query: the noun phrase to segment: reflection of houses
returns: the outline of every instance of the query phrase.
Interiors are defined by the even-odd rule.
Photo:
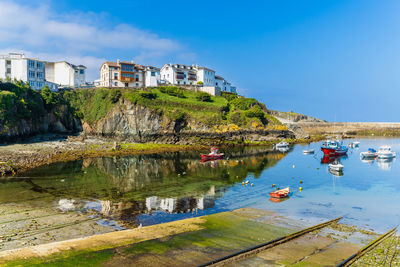
[[[215,203],[215,198],[220,197],[215,194],[214,186],[212,186],[210,190],[207,194],[200,197],[187,197],[176,199],[178,198],[161,198],[154,196],[146,198],[146,207],[148,212],[155,211],[163,211],[171,213],[184,213],[193,211],[198,209],[203,210],[213,207]]]
[[[178,199],[174,198],[160,198],[156,196],[146,198],[146,207],[148,211],[164,211],[170,213],[182,213],[191,212],[198,209],[203,210],[213,207],[215,203],[215,197],[206,195],[201,197],[187,197]]]

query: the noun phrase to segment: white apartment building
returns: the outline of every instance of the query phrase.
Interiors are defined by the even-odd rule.
[[[45,62],[36,59],[28,58],[23,54],[17,53],[10,53],[7,55],[0,56],[0,79],[13,79],[20,80],[29,84],[32,89],[41,90],[46,83],[45,76]]]
[[[203,86],[207,87],[211,87],[216,86],[215,81],[215,71],[205,67],[195,67],[197,70],[197,79],[198,83],[199,81],[203,82]]]
[[[195,85],[202,81],[202,88],[198,88],[201,91],[207,92],[213,95],[219,95],[221,91],[232,92],[236,93],[236,87],[233,86],[223,78],[221,76],[217,76],[215,71],[211,69],[205,67],[201,67],[193,65],[192,66],[180,64],[165,64],[161,69],[160,73],[161,79],[161,83],[176,85]]]
[[[139,88],[144,87],[145,83],[144,79],[144,75],[145,71],[143,66],[135,64],[133,61],[129,62],[122,62],[118,59],[117,62],[104,62],[100,68],[100,80],[97,86],[104,87],[134,87]]]
[[[145,87],[157,87],[160,83],[160,69],[152,66],[145,66],[144,69],[145,73],[144,74],[144,79]]]
[[[70,87],[79,87],[84,86],[86,82],[85,75],[86,71],[86,67],[82,65],[76,65],[69,63],[65,61],[59,62],[46,62],[46,80],[61,86]]]
[[[196,85],[197,83],[197,71],[194,66],[185,65],[181,64],[165,64],[161,69],[160,73],[161,77],[161,82],[168,84],[177,85]]]
[[[222,77],[217,75],[215,77],[215,85],[220,88],[221,88],[221,91],[236,93],[236,87],[233,86]]]

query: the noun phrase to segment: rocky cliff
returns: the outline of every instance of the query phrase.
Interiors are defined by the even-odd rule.
[[[0,142],[6,142],[38,134],[51,133],[79,133],[129,140],[136,142],[151,142],[181,144],[232,144],[269,141],[286,138],[295,138],[294,133],[268,113],[264,104],[260,103],[255,99],[240,97],[234,94],[223,96],[209,96],[205,98],[198,93],[174,87],[155,88],[143,90],[127,89],[86,89],[61,92],[51,92],[48,88],[41,91],[34,91],[22,83],[0,83]]]
[[[214,127],[210,127],[194,120],[190,119],[172,119],[159,112],[137,104],[133,104],[130,100],[121,99],[103,118],[91,125],[87,122],[83,121],[83,130],[85,134],[102,136],[135,141],[136,142],[152,142],[182,144],[222,144],[270,141],[285,138],[295,138],[294,134],[290,130],[252,129],[237,129],[233,131],[216,131]]]

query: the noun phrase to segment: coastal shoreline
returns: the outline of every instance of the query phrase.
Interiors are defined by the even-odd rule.
[[[193,144],[189,145],[177,144],[149,143],[134,143],[126,141],[117,142],[110,138],[104,138],[93,136],[83,138],[82,136],[67,136],[45,135],[31,138],[22,143],[8,144],[0,146],[0,176],[12,176],[33,168],[48,164],[59,162],[64,162],[82,159],[100,157],[126,156],[142,154],[152,154],[156,153],[209,150],[210,145],[197,145]],[[307,143],[322,140],[323,136],[316,136],[308,139],[277,139],[259,142],[248,141],[240,144],[226,144],[219,146],[223,149],[234,147],[255,146],[273,146],[274,143],[284,140],[291,144],[302,143]]]

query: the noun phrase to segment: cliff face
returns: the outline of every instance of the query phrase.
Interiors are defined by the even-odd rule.
[[[39,134],[52,133],[74,133],[82,131],[81,121],[72,114],[68,107],[64,105],[61,105],[51,110],[40,114],[33,114],[32,118],[14,120],[12,124],[0,123],[0,143],[2,143]]]
[[[85,134],[126,139],[138,142],[152,142],[182,144],[208,144],[241,143],[248,141],[258,142],[274,140],[280,138],[295,138],[294,134],[290,131],[286,130],[241,130],[221,132],[217,132],[213,129],[201,123],[191,120],[180,119],[172,120],[158,112],[137,104],[134,104],[127,100],[121,99],[107,115],[96,123],[90,125],[86,122],[82,123]]]
[[[197,93],[173,87],[146,89],[129,89],[123,90],[98,88],[56,92],[51,92],[48,88],[41,91],[34,91],[21,82],[13,83],[0,83],[0,142],[6,142],[38,134],[51,133],[78,133],[130,140],[137,142],[154,142],[176,144],[235,144],[267,141],[285,138],[295,138],[294,134],[272,116],[266,113],[266,106],[254,99],[240,97],[236,95],[218,96],[209,96],[206,100]]]

